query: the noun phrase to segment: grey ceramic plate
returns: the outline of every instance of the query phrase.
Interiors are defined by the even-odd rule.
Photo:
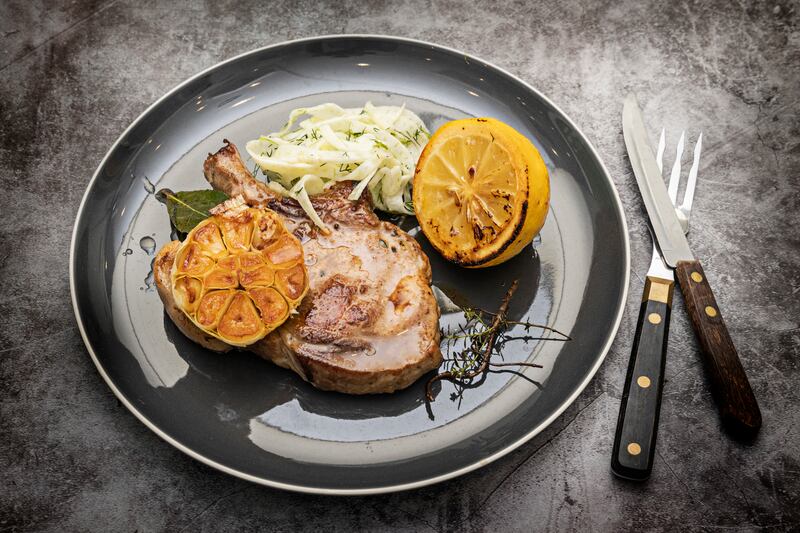
[[[576,398],[600,366],[619,326],[628,283],[629,253],[625,220],[617,193],[595,150],[574,124],[549,100],[516,77],[470,55],[423,42],[376,36],[337,36],[300,40],[256,50],[220,64],[186,81],[150,107],[127,129],[102,161],[86,192],[76,220],[71,251],[71,290],[76,317],[90,355],[112,390],[134,414],[161,437],[198,460],[245,479],[290,490],[345,494],[385,492],[417,487],[460,475],[501,457],[545,428]],[[202,176],[202,160],[227,138],[240,145],[262,133],[280,128],[291,108],[331,101],[346,106],[362,105],[367,99],[376,104],[405,104],[420,115],[432,131],[447,120],[470,116],[493,116],[510,124],[532,139],[544,157],[551,176],[552,206],[539,240],[512,261],[488,270],[464,270],[441,261],[415,229],[412,219],[400,222],[419,239],[432,261],[434,284],[458,304],[494,309],[513,278],[522,280],[510,314],[558,328],[574,337],[572,342],[536,342],[505,349],[507,359],[535,361],[545,368],[488,374],[482,385],[451,401],[452,386],[445,382],[429,412],[423,400],[425,378],[399,394],[357,397],[318,391],[291,373],[244,352],[220,357],[187,341],[167,319],[152,283],[151,262],[155,250],[169,240],[168,218],[152,191],[161,187],[182,190],[208,187]]]

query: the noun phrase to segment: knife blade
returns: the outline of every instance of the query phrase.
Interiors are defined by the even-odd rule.
[[[675,268],[679,260],[690,260],[694,258],[669,196],[647,135],[642,115],[634,95],[629,95],[625,101],[623,111],[623,135],[633,170],[663,259],[668,266]]]
[[[628,95],[623,106],[623,134],[631,165],[649,218],[650,226],[665,264],[674,269],[696,334],[701,345],[704,364],[710,379],[711,389],[717,403],[724,427],[736,437],[748,439],[755,437],[762,424],[761,412],[744,369],[742,365],[700,261],[695,259],[670,200],[645,129],[642,113],[634,95]]]

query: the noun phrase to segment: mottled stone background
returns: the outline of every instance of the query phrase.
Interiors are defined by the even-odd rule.
[[[800,130],[800,39],[797,2],[562,1],[470,2],[324,2],[297,0],[283,3],[110,1],[73,2],[2,0],[0,4],[0,435],[0,530],[134,531],[312,530],[656,530],[798,530],[800,526],[800,302]],[[68,248],[72,224],[84,189],[107,148],[141,111],[180,81],[228,57],[281,40],[332,33],[378,33],[413,37],[463,49],[510,70],[546,93],[575,120],[596,146],[620,192],[630,227],[633,273],[627,311],[612,351],[591,385],[550,428],[502,460],[462,478],[408,493],[347,499],[290,494],[237,480],[196,462],[160,440],[122,407],[98,375],[77,332],[68,295]],[[693,139],[702,130],[705,143],[690,241],[704,264],[763,409],[765,423],[759,438],[751,447],[735,443],[722,433],[680,295],[675,302],[655,472],[647,485],[628,484],[612,477],[608,465],[616,416],[650,248],[641,202],[624,151],[620,120],[622,98],[631,90],[638,93],[653,132],[664,124],[673,135],[687,127]]]

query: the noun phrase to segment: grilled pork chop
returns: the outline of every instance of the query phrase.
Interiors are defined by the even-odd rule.
[[[207,158],[204,168],[206,178],[214,188],[231,196],[242,195],[250,205],[264,205],[284,216],[286,225],[303,243],[310,288],[294,316],[273,332],[247,349],[285,368],[289,368],[320,389],[355,394],[392,392],[407,387],[425,373],[440,366],[439,333],[439,310],[430,286],[431,274],[429,261],[415,240],[396,226],[377,219],[367,198],[354,202],[347,199],[353,187],[348,182],[340,183],[312,199],[313,205],[331,231],[325,236],[307,217],[297,201],[279,196],[256,179],[245,167],[235,146],[226,141],[226,146]],[[159,294],[170,317],[183,333],[206,348],[221,352],[231,350],[231,346],[206,334],[192,323],[175,304],[170,284],[170,275],[178,240],[163,247],[155,260],[154,271]]]

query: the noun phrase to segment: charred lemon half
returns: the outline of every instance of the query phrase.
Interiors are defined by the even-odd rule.
[[[413,183],[413,203],[420,227],[430,242],[446,259],[466,267],[476,268],[496,265],[513,257],[529,244],[543,226],[549,205],[549,176],[541,155],[528,139],[508,125],[492,118],[473,118],[452,121],[439,128],[425,147],[418,162]]]
[[[211,210],[212,216],[197,225],[188,235],[177,251],[172,272],[172,290],[177,306],[200,328],[209,334],[231,345],[245,347],[261,339],[283,323],[298,305],[308,290],[308,280],[301,243],[285,227],[278,214],[266,208],[247,207],[241,199],[232,199]]]

